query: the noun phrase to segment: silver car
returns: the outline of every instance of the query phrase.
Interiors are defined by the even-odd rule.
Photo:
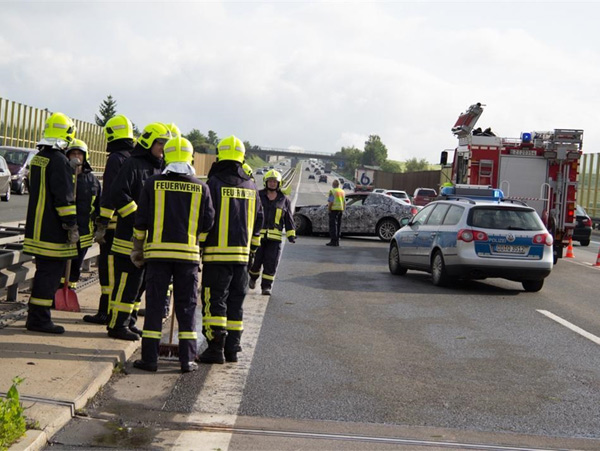
[[[378,236],[382,241],[389,241],[400,227],[400,222],[411,217],[416,212],[415,208],[398,201],[390,196],[376,193],[355,193],[346,195],[346,209],[343,214],[341,231],[342,235]],[[316,234],[329,234],[329,214],[327,204],[313,206],[302,206],[296,207],[294,217],[297,233],[301,235]]]
[[[0,155],[0,200],[7,202],[10,200],[11,188],[11,173],[9,169],[8,165],[5,159]]]
[[[466,199],[434,201],[424,207],[410,220],[403,221],[403,226],[394,236],[390,244],[389,255],[389,269],[392,274],[403,275],[410,269],[431,272],[434,285],[444,286],[454,279],[481,279],[496,277],[521,282],[525,291],[534,292],[541,290],[545,279],[551,272],[553,265],[553,239],[534,209],[527,206],[511,202],[478,201]]]

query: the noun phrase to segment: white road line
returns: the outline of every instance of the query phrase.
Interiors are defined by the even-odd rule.
[[[223,365],[212,365],[208,373],[202,389],[198,396],[194,408],[194,413],[189,415],[188,420],[192,422],[197,421],[231,427],[235,425],[245,386],[265,313],[270,297],[261,295],[260,288],[256,290],[249,290],[244,302],[244,330],[242,343],[244,351],[238,355],[239,359],[238,363],[227,363]],[[222,433],[216,434],[209,431],[202,431],[202,441],[206,449],[219,449],[223,451],[228,451],[232,433]],[[190,437],[183,434],[179,437],[177,447],[186,448],[189,444]],[[292,207],[296,202],[298,195],[298,188],[302,174],[300,173],[297,181]],[[282,241],[282,250],[285,245],[286,240]],[[197,438],[191,438],[192,442]]]
[[[548,311],[544,310],[536,310],[540,313],[544,315],[558,323],[568,328],[584,337],[597,344],[600,345],[600,337],[594,335],[577,326],[554,314]]]

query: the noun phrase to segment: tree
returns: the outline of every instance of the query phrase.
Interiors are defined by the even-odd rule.
[[[401,162],[391,160],[387,160],[381,164],[381,169],[386,172],[396,173],[400,173],[403,172],[403,167]]]
[[[349,147],[342,147],[340,151],[334,155],[341,157],[345,160],[344,167],[344,174],[353,176],[356,168],[361,164],[363,152],[359,149],[353,146]]]
[[[417,160],[417,157],[406,160],[405,164],[406,172],[424,171],[429,169],[429,164],[427,160],[423,159]]]
[[[104,127],[108,120],[115,116],[116,112],[117,102],[113,99],[111,95],[108,95],[106,100],[102,102],[99,108],[100,117],[97,115],[95,115],[95,121],[97,125]]]
[[[219,140],[217,133],[211,130],[209,130],[208,133],[208,137],[207,142],[216,148],[218,146]]]
[[[365,143],[364,153],[362,156],[362,162],[364,165],[379,166],[385,162],[387,158],[387,150],[386,146],[382,143],[380,137],[377,135],[370,135],[368,140]]]

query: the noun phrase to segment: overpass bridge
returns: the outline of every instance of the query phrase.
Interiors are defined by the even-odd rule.
[[[245,150],[249,153],[257,155],[266,160],[270,156],[281,156],[289,158],[296,158],[300,159],[313,158],[338,162],[343,160],[345,158],[322,152],[320,152],[301,150],[293,150],[280,148],[276,148],[257,146],[252,146],[252,148]]]

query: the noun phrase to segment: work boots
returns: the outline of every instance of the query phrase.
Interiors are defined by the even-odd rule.
[[[241,339],[242,331],[234,330],[229,330],[225,343],[224,355],[226,362],[238,362],[237,353],[242,351],[241,343]]]
[[[214,364],[223,364],[225,361],[224,349],[227,332],[223,330],[217,330],[213,332],[214,338],[208,341],[208,348],[201,354],[197,357],[197,361],[201,363]]]

